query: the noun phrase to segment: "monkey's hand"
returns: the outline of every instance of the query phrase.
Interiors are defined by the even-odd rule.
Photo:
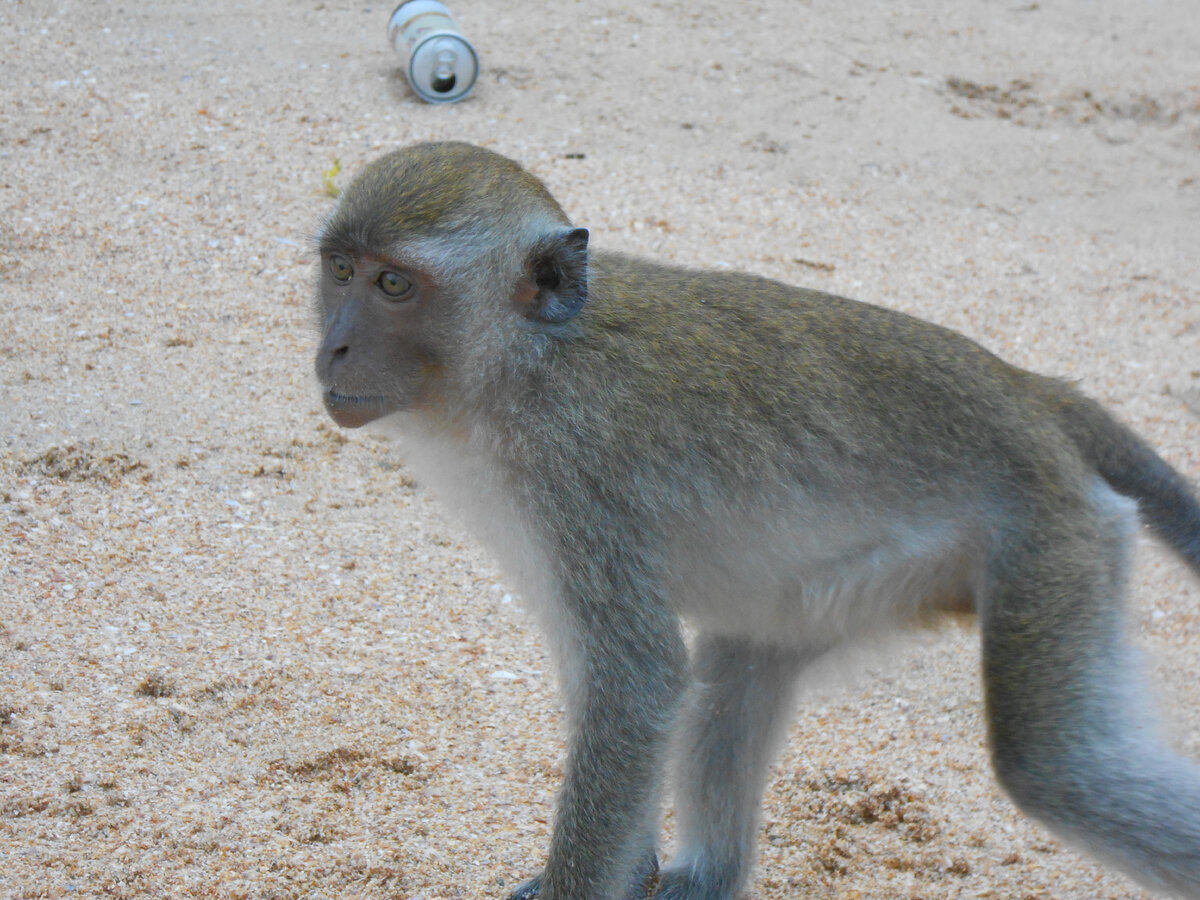
[[[520,885],[509,897],[508,900],[535,900],[539,897],[541,885],[541,874]]]
[[[634,871],[628,887],[622,895],[621,900],[649,900],[656,892],[659,879],[659,862],[656,854],[652,851],[642,857]],[[537,900],[540,896],[542,877],[540,874],[520,886],[509,896],[508,900]]]

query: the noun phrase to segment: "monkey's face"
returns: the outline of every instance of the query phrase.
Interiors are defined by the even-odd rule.
[[[435,288],[426,275],[385,256],[322,250],[319,299],[322,339],[317,355],[316,372],[324,390],[323,400],[329,414],[341,427],[358,427],[387,414],[420,406],[436,394],[435,382],[441,367],[437,352],[420,337],[429,333]]]
[[[416,410],[460,420],[466,410],[481,409],[480,397],[507,367],[518,368],[540,351],[544,331],[560,329],[579,312],[587,296],[587,230],[574,227],[542,184],[513,162],[481,148],[452,143],[418,145],[397,150],[368,165],[344,193],[319,237],[321,267],[318,312],[323,337],[315,365],[329,414],[340,426],[357,427],[395,411]]]

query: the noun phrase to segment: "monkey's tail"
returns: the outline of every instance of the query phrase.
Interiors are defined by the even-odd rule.
[[[1071,390],[1064,396],[1061,383],[1056,392],[1063,428],[1079,449],[1085,460],[1118,492],[1138,501],[1141,518],[1159,538],[1184,558],[1193,569],[1200,574],[1200,501],[1190,483],[1134,432],[1117,421],[1097,403]]]

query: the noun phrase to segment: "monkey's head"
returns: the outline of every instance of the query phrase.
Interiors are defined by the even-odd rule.
[[[461,385],[481,383],[483,374],[506,362],[535,359],[549,334],[566,327],[587,299],[587,230],[572,227],[565,213],[539,180],[505,157],[465,143],[419,144],[387,154],[369,164],[345,192],[319,237],[320,265],[318,312],[323,336],[315,364],[328,413],[340,426],[357,427],[392,412],[436,406]]]

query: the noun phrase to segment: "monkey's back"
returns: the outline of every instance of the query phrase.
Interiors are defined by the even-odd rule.
[[[1071,465],[1056,449],[1062,445],[1060,423],[1043,396],[1069,389],[1009,365],[959,333],[899,312],[746,274],[675,269],[619,255],[594,253],[589,268],[589,301],[580,317],[578,337],[564,341],[552,365],[567,375],[571,391],[588,395],[579,408],[596,411],[593,423],[606,440],[619,439],[628,447],[631,466],[638,457],[668,468],[671,453],[710,459],[715,474],[728,479],[754,478],[769,460],[788,459],[791,478],[811,489],[883,491],[900,482],[916,492],[940,492],[931,472],[941,481],[989,473],[993,482],[1035,477],[1040,467]]]

